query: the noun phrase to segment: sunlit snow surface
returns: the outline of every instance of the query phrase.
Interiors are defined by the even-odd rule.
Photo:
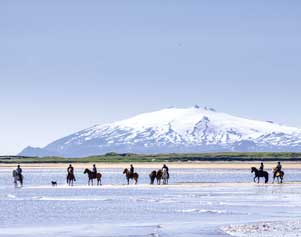
[[[146,113],[135,116],[128,119],[108,124],[98,125],[88,128],[57,140],[51,143],[42,149],[29,147],[23,150],[20,155],[29,156],[53,156],[78,157],[89,156],[97,154],[104,154],[113,151],[120,153],[165,153],[202,152],[215,151],[215,152],[226,151],[301,151],[301,129],[280,125],[275,123],[246,119],[218,112],[211,109],[195,107],[193,108],[170,108],[150,113]]]
[[[291,183],[280,185],[258,185],[250,183],[252,176],[248,170],[232,170],[176,169],[171,171],[171,185],[167,186],[148,185],[148,175],[151,170],[147,169],[136,170],[140,173],[140,184],[127,186],[120,169],[106,169],[101,171],[104,175],[102,187],[86,187],[86,177],[82,174],[82,170],[77,170],[77,181],[75,186],[70,188],[64,185],[65,170],[61,169],[25,170],[25,187],[21,189],[12,188],[11,169],[0,169],[0,236],[6,237],[15,236],[52,236],[63,237],[141,236],[226,236],[230,234],[236,236],[298,236],[301,230],[301,184],[293,183],[301,179],[301,173],[297,170],[286,170],[286,181]],[[54,188],[49,184],[52,179],[58,181],[58,187]]]

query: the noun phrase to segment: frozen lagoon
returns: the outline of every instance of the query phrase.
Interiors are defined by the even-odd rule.
[[[25,187],[21,189],[13,189],[11,174],[11,169],[0,168],[0,236],[6,237],[15,236],[59,236],[69,237],[136,236],[278,236],[298,236],[301,229],[301,184],[293,183],[301,180],[301,170],[286,170],[285,185],[273,185],[253,184],[250,170],[175,169],[171,170],[171,185],[165,186],[150,186],[148,176],[152,169],[138,169],[140,176],[139,185],[124,185],[126,181],[120,169],[103,169],[103,186],[94,188],[86,186],[87,178],[82,174],[84,170],[77,170],[77,181],[74,187],[65,187],[65,169],[24,169]],[[52,179],[58,181],[58,187],[54,188],[49,184]]]

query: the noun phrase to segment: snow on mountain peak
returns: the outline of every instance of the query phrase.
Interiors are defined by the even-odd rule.
[[[58,140],[50,144],[42,149],[47,156],[52,154],[66,156],[83,156],[107,153],[111,151],[125,153],[125,152],[146,153],[179,152],[224,151],[256,151],[262,151],[279,150],[283,151],[292,150],[301,150],[301,130],[297,128],[289,127],[273,123],[246,119],[233,116],[228,114],[217,112],[214,109],[206,107],[202,108],[198,105],[188,108],[177,108],[173,107],[153,112],[140,114],[130,118],[112,123],[94,126]],[[33,155],[25,153],[28,151],[34,152],[34,149],[29,149],[20,154]]]

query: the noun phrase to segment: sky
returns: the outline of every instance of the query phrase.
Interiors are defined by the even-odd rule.
[[[245,1],[203,0],[167,1],[156,0],[148,1],[113,0],[93,1],[60,0],[44,1],[1,0],[0,8],[0,155],[15,155],[28,145],[42,147],[57,139],[93,125],[111,122],[127,118],[140,113],[153,111],[172,106],[181,107],[190,107],[196,104],[215,108],[216,110],[251,119],[268,120],[301,128],[300,104],[301,96],[301,1],[259,0]]]

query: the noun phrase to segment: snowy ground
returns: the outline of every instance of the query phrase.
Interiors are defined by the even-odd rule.
[[[75,187],[67,187],[64,183],[65,170],[61,169],[37,170],[25,170],[25,187],[21,189],[14,189],[11,184],[11,171],[7,169],[0,169],[0,237],[15,237],[54,236],[63,237],[142,236],[283,236],[298,236],[301,229],[301,184],[295,182],[301,179],[301,174],[299,170],[286,170],[288,183],[281,185],[257,185],[249,182],[253,178],[248,170],[205,170],[199,169],[171,170],[171,186],[149,186],[147,175],[151,170],[147,169],[138,170],[141,177],[140,184],[127,186],[119,169],[112,169],[102,170],[104,175],[103,186],[99,187],[86,187],[86,177],[78,170],[77,177],[78,181]],[[50,186],[50,180],[56,180],[60,184],[56,189]]]

